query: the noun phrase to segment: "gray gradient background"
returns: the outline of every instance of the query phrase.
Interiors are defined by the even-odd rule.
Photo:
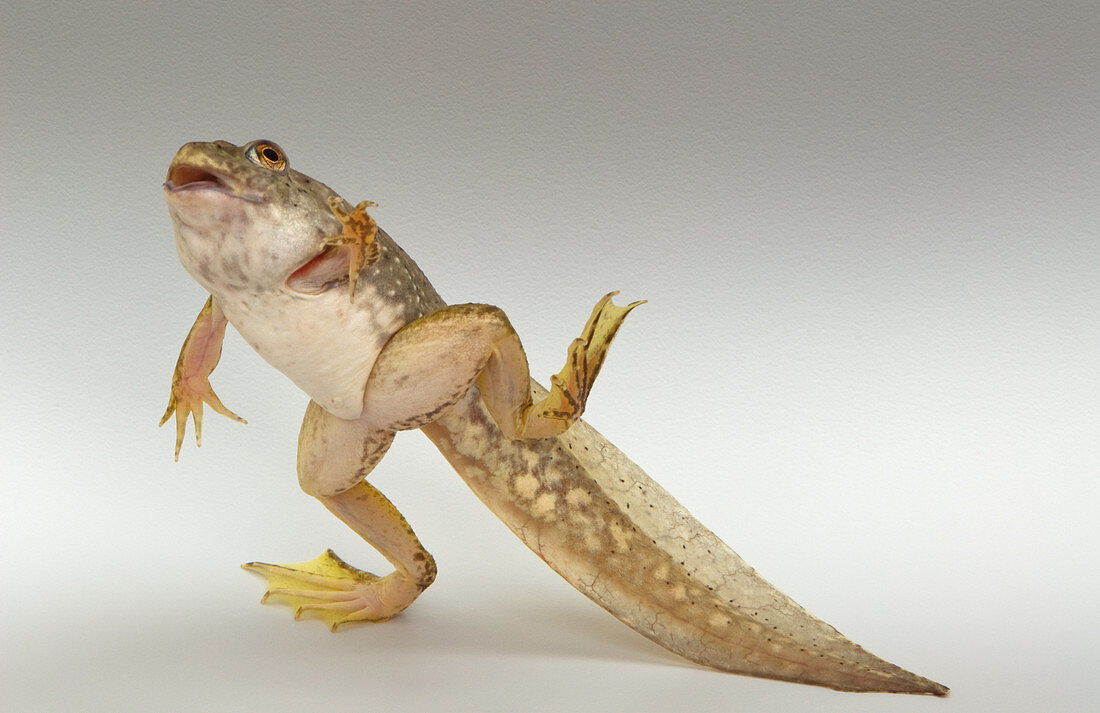
[[[353,3],[27,3],[6,1],[1,10],[0,222],[3,316],[0,533],[0,706],[6,711],[478,710],[723,711],[1096,710],[1098,691],[1099,350],[1100,12],[1094,2],[885,3],[381,5]],[[610,288],[651,302],[631,315],[602,374],[587,417],[778,586],[872,651],[954,688],[949,700],[852,694],[724,675],[689,666],[621,626],[558,579],[492,518],[419,433],[404,435],[372,478],[404,511],[440,564],[440,581],[399,620],[331,635],[318,623],[293,623],[285,609],[257,605],[263,582],[235,568],[247,560],[302,561],[331,546],[359,566],[384,569],[383,560],[296,488],[293,452],[304,397],[231,334],[213,384],[226,403],[251,421],[244,427],[211,415],[201,451],[189,442],[174,465],[171,432],[157,429],[179,345],[205,297],[177,263],[159,185],[172,154],[187,139],[278,140],[296,165],[354,200],[377,200],[377,220],[416,258],[447,300],[497,303],[510,314],[542,379],[555,371],[595,298]]]

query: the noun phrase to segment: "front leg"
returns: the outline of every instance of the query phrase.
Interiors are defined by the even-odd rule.
[[[243,419],[225,407],[213,391],[208,378],[219,362],[226,328],[228,322],[219,305],[210,296],[198,315],[184,342],[174,371],[169,404],[158,425],[163,426],[174,412],[176,425],[175,459],[178,460],[189,413],[194,418],[196,443],[201,446],[201,430],[204,401],[216,412],[245,424]]]
[[[307,611],[325,620],[334,631],[342,624],[354,621],[383,621],[401,612],[434,580],[436,570],[433,558],[423,547],[402,515],[383,494],[363,480],[385,453],[393,439],[393,431],[372,431],[361,422],[339,419],[312,402],[307,410],[299,440],[299,477],[301,486],[384,556],[394,567],[393,573],[381,577],[356,569],[339,558],[330,550],[310,562],[293,565],[247,563],[244,568],[257,572],[268,580],[269,588],[263,599],[275,597],[294,608],[296,618]]]

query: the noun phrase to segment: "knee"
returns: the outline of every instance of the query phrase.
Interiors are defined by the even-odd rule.
[[[434,559],[431,554],[422,550],[415,554],[413,559],[418,570],[416,578],[416,584],[419,590],[423,591],[435,581],[437,574],[437,567]]]
[[[512,327],[504,311],[497,306],[479,303],[469,303],[452,306],[452,316],[463,321],[481,325],[489,325],[511,331]]]

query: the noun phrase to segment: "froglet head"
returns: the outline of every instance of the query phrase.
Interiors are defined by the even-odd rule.
[[[187,143],[181,147],[169,166],[163,190],[175,228],[177,249],[183,266],[206,289],[216,296],[274,291],[315,294],[337,282],[341,273],[337,258],[330,258],[323,239],[341,232],[341,226],[327,202],[336,193],[323,184],[290,168],[286,153],[273,141],[257,140],[240,147],[225,141]]]

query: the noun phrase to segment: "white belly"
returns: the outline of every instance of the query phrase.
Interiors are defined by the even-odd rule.
[[[350,304],[346,289],[332,289],[317,295],[304,295],[286,291],[238,296],[218,295],[219,302],[229,321],[264,359],[287,376],[323,408],[341,418],[356,419],[361,415],[367,380],[378,355],[391,336],[411,319],[408,309],[400,303],[379,294],[373,286],[360,281],[355,293],[355,304]]]

